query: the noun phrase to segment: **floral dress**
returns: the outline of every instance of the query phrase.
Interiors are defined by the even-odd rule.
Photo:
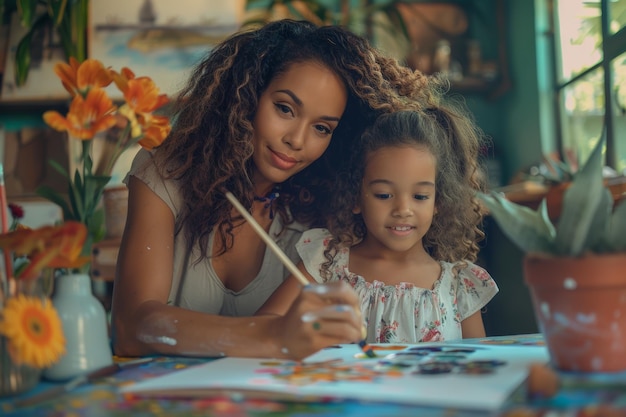
[[[405,282],[395,285],[388,285],[379,281],[368,282],[363,277],[349,271],[349,248],[344,248],[337,254],[331,267],[332,277],[328,281],[344,280],[352,286],[361,300],[361,308],[366,322],[368,343],[412,343],[462,339],[461,322],[485,306],[499,290],[496,283],[484,269],[470,262],[464,268],[454,268],[456,264],[440,261],[442,272],[431,289],[421,288]],[[323,254],[331,237],[327,229],[312,229],[304,232],[297,244],[296,248],[308,272],[320,283],[324,281],[320,274],[320,267],[326,260]]]

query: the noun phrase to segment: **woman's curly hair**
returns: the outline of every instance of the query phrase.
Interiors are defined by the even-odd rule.
[[[361,214],[354,214],[353,210],[360,198],[360,192],[368,158],[374,152],[382,148],[401,146],[413,146],[426,147],[434,156],[436,161],[435,200],[436,211],[430,228],[422,240],[423,247],[436,260],[454,262],[475,261],[479,250],[477,242],[485,236],[480,227],[483,211],[475,196],[476,191],[485,189],[484,178],[479,167],[479,152],[485,138],[470,116],[459,103],[448,102],[422,109],[403,110],[382,115],[376,121],[363,135],[344,170],[334,185],[330,206],[333,214],[329,219],[328,228],[333,236],[325,253],[326,261],[321,267],[322,276],[327,280],[331,274],[329,269],[335,256],[342,247],[355,245],[366,236],[367,230]]]
[[[187,84],[180,93],[174,105],[173,129],[170,135],[155,152],[155,159],[164,177],[178,180],[185,206],[176,220],[176,233],[185,230],[188,245],[199,243],[202,254],[207,254],[208,236],[215,226],[225,251],[232,246],[232,229],[231,208],[222,191],[227,188],[247,207],[251,207],[254,195],[252,182],[253,128],[252,122],[261,96],[274,77],[287,71],[292,64],[311,61],[321,63],[337,74],[345,83],[348,93],[347,105],[340,122],[333,134],[330,145],[322,157],[305,169],[280,185],[280,195],[274,207],[286,224],[294,220],[313,226],[322,226],[328,213],[327,186],[336,180],[336,169],[343,164],[364,129],[377,115],[401,108],[409,101],[428,102],[429,98],[422,86],[426,80],[422,74],[405,67],[372,47],[365,39],[337,26],[319,27],[304,21],[283,20],[267,24],[259,29],[238,32],[218,45],[195,67]]]

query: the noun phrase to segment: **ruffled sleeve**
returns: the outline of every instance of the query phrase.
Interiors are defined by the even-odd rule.
[[[316,228],[305,231],[302,235],[296,245],[297,252],[302,260],[307,272],[318,282],[321,283],[325,282],[321,275],[320,270],[322,264],[327,261],[324,256],[324,252],[328,245],[328,244],[332,237],[328,230],[324,228]]]
[[[484,307],[495,295],[499,290],[494,280],[486,270],[479,266],[469,262],[467,266],[458,272],[457,301],[458,312],[462,321]]]

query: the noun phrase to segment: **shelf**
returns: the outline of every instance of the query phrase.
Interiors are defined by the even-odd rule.
[[[499,85],[500,80],[496,79],[492,80],[476,77],[466,77],[460,80],[450,80],[451,85],[450,92],[464,94],[481,94],[486,96],[490,96],[492,92],[496,90]]]
[[[40,100],[4,101],[0,101],[0,114],[5,115],[11,115],[29,113],[29,114],[38,113],[42,113],[49,110],[54,110],[64,112],[68,110],[69,106],[69,101],[66,99],[42,99]]]

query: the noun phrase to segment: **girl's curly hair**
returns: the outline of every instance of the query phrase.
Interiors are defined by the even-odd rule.
[[[260,97],[274,77],[287,71],[292,64],[311,61],[321,63],[339,75],[348,89],[348,101],[342,118],[334,133],[329,147],[321,158],[280,186],[280,194],[274,207],[286,224],[294,220],[313,226],[322,226],[328,213],[327,186],[335,181],[337,167],[341,166],[365,127],[379,114],[402,108],[408,101],[428,102],[430,98],[422,88],[426,79],[421,73],[411,70],[373,48],[365,39],[337,26],[319,26],[304,21],[283,20],[267,24],[259,29],[238,32],[218,45],[197,65],[174,105],[173,129],[170,135],[155,152],[155,159],[164,177],[178,180],[185,206],[176,220],[176,234],[184,229],[189,246],[198,242],[202,254],[207,254],[208,236],[215,226],[225,252],[232,244],[232,229],[231,208],[222,191],[227,188],[247,207],[251,207],[254,194],[251,180],[253,147],[252,143],[253,129],[252,123]],[[287,206],[291,215],[287,217]]]
[[[335,256],[341,247],[354,245],[364,238],[367,232],[362,216],[352,212],[360,197],[360,191],[368,157],[374,152],[382,148],[400,146],[424,146],[434,155],[436,162],[435,198],[436,212],[431,226],[422,241],[426,250],[434,259],[453,262],[475,261],[479,250],[477,242],[485,236],[480,228],[483,212],[475,196],[476,191],[485,189],[484,178],[479,169],[479,152],[484,136],[460,103],[449,102],[420,110],[410,109],[381,115],[371,127],[365,131],[343,172],[338,178],[334,186],[330,206],[334,216],[329,218],[328,227],[333,237],[325,253],[326,261],[321,267],[322,276],[327,280],[331,274],[329,269]]]

